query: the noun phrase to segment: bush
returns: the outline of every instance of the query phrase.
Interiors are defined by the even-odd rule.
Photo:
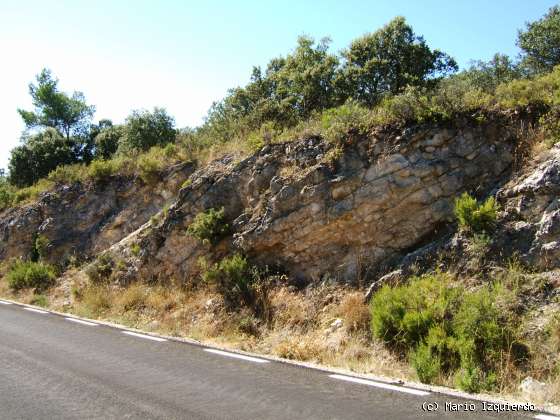
[[[241,303],[249,304],[253,302],[253,292],[252,288],[255,278],[254,274],[245,257],[236,254],[231,257],[223,259],[219,262],[210,267],[205,266],[205,262],[201,264],[204,271],[202,275],[203,281],[213,284],[216,286],[218,292],[223,295],[225,303],[231,306],[237,306]]]
[[[36,262],[16,261],[9,270],[7,274],[7,278],[9,287],[14,290],[19,290],[29,288],[33,288],[39,290],[39,291],[44,290],[53,285],[56,277],[54,268],[52,266],[45,264]]]
[[[93,180],[97,182],[104,182],[117,173],[119,169],[115,161],[111,160],[95,160],[88,166],[88,177]]]
[[[324,138],[328,141],[334,143],[340,143],[349,140],[353,137],[361,137],[365,135],[369,126],[370,111],[352,100],[347,103],[339,107],[328,110],[322,113],[321,118],[321,126]]]
[[[499,208],[497,203],[493,197],[490,197],[481,204],[478,203],[476,199],[472,197],[467,193],[463,193],[460,197],[455,200],[454,213],[458,221],[460,229],[465,231],[477,233],[490,232],[494,229]]]
[[[47,307],[48,305],[48,300],[46,296],[42,294],[36,294],[38,295],[34,295],[30,301],[30,304],[43,307]]]
[[[50,242],[48,238],[42,235],[37,235],[37,236],[34,243],[34,250],[33,254],[35,254],[37,260],[43,260],[46,258],[48,249]]]
[[[415,347],[427,335],[430,328],[436,323],[448,317],[451,310],[458,304],[457,300],[462,291],[461,289],[448,287],[449,279],[441,274],[413,279],[408,285],[392,288],[386,285],[375,294],[371,302],[371,326],[373,335],[378,338],[393,346],[404,348]]]
[[[210,207],[209,211],[198,213],[187,229],[187,233],[206,244],[213,243],[228,232],[229,226],[225,223],[224,210],[223,206],[220,210],[216,210]]]
[[[96,136],[94,140],[95,144],[95,157],[98,159],[104,159],[102,160],[110,159],[116,152],[118,148],[120,139],[123,137],[123,128],[120,126],[111,126],[103,129]]]
[[[85,272],[91,282],[95,284],[102,283],[108,281],[113,271],[115,264],[112,257],[108,254],[102,254],[85,269]]]
[[[2,177],[0,180],[0,210],[2,210],[10,207],[13,205],[15,198],[15,189]]]
[[[165,109],[161,108],[154,108],[153,113],[145,110],[139,111],[133,111],[131,115],[127,118],[124,127],[124,135],[120,142],[119,148],[126,150],[130,150],[145,151],[154,146],[160,146],[174,141],[176,136],[176,131],[174,127],[174,119],[166,113]]]
[[[151,185],[157,183],[160,178],[160,169],[162,165],[153,155],[145,154],[139,157],[137,165],[139,173],[140,178],[147,184]]]
[[[476,291],[468,291],[459,287],[453,287],[446,276],[439,274],[412,279],[407,285],[392,288],[385,286],[373,296],[371,306],[373,335],[384,340],[389,346],[409,354],[411,364],[422,382],[430,383],[454,373],[458,386],[470,392],[477,392],[483,389],[489,390],[495,387],[498,376],[508,374],[506,367],[522,361],[527,354],[522,344],[518,342],[518,319],[508,304],[511,300],[511,293],[500,284],[488,285]]]
[[[54,170],[49,173],[47,179],[53,182],[58,183],[64,184],[73,183],[85,179],[88,172],[88,168],[83,164],[77,164],[73,165],[67,165],[59,166]]]
[[[130,245],[130,250],[132,255],[137,257],[138,256],[139,256],[141,252],[141,248],[139,244],[138,243],[134,243]]]

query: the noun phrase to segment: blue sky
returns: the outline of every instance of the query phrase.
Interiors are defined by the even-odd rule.
[[[60,88],[66,91],[83,90],[88,102],[97,106],[96,119],[107,118],[119,123],[134,109],[164,106],[176,119],[178,127],[198,125],[213,101],[222,98],[229,87],[246,84],[253,65],[265,65],[270,58],[288,53],[294,46],[298,35],[305,34],[318,38],[331,36],[333,52],[343,48],[354,38],[375,30],[397,15],[405,16],[416,32],[424,36],[431,47],[441,49],[456,58],[462,68],[475,59],[489,59],[496,51],[517,56],[515,44],[517,29],[542,16],[556,1],[535,0],[453,1],[418,0],[334,1],[241,1],[118,0],[76,1],[0,0],[0,49],[2,60],[0,67],[0,167],[6,167],[10,149],[18,144],[23,125],[16,111],[17,107],[32,108],[26,86],[43,67],[49,67],[60,80]]]

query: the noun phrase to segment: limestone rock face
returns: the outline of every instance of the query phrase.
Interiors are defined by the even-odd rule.
[[[48,260],[59,263],[74,254],[92,257],[107,251],[126,265],[126,279],[192,281],[200,272],[200,257],[211,263],[235,252],[244,253],[255,263],[281,269],[302,282],[333,281],[352,282],[385,274],[407,258],[441,248],[442,232],[450,232],[454,226],[452,207],[455,198],[466,190],[480,197],[495,193],[503,209],[493,243],[505,255],[516,253],[527,262],[545,268],[560,267],[560,208],[558,203],[560,174],[560,148],[554,148],[538,162],[518,173],[512,170],[518,147],[516,122],[496,116],[484,122],[465,122],[446,126],[428,125],[399,128],[391,127],[380,129],[361,139],[351,139],[336,147],[314,137],[286,143],[268,145],[240,163],[228,155],[194,172],[194,164],[185,164],[170,169],[159,184],[150,186],[139,180],[115,178],[105,185],[83,185],[61,186],[43,196],[38,202],[0,214],[0,259],[29,255],[37,233],[49,238]],[[187,234],[187,228],[199,212],[223,207],[231,233],[215,245],[204,244]],[[187,177],[192,182],[180,189]]]
[[[411,249],[430,238],[438,229],[452,221],[452,206],[454,198],[464,191],[489,192],[506,180],[511,168],[515,144],[514,131],[495,121],[447,128],[419,127],[389,132],[380,131],[358,142],[345,144],[335,160],[325,161],[332,147],[315,138],[268,146],[239,164],[225,158],[193,174],[192,184],[180,191],[179,196],[159,225],[140,231],[135,239],[145,251],[141,260],[135,262],[138,274],[143,279],[172,278],[186,280],[198,274],[198,257],[216,260],[231,252],[242,252],[260,264],[281,267],[295,277],[308,281],[318,281],[326,277],[341,281],[353,281],[365,271],[382,266],[394,256]],[[233,234],[214,247],[203,245],[186,233],[186,229],[196,214],[207,209],[223,207]],[[112,248],[112,252],[126,254],[127,243],[121,243]]]
[[[527,168],[524,174],[511,180],[505,187],[498,192],[498,197],[503,204],[505,210],[506,218],[502,234],[504,245],[514,246],[524,261],[541,269],[557,268],[560,264],[560,145],[557,145],[540,157],[540,163]]]
[[[182,164],[169,170],[158,184],[152,186],[131,178],[123,177],[114,177],[103,184],[84,184],[62,185],[45,194],[35,203],[10,210],[0,215],[0,259],[6,260],[10,258],[28,256],[32,251],[37,234],[45,236],[50,243],[47,252],[47,261],[60,264],[73,255],[86,257],[98,254],[137,229],[174,197],[181,184],[193,171],[193,164]]]

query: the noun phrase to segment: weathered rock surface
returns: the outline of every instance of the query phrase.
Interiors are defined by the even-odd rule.
[[[511,172],[518,143],[516,122],[495,117],[482,124],[472,123],[446,127],[424,126],[380,130],[361,140],[347,143],[335,154],[332,146],[317,138],[310,138],[287,143],[269,145],[240,163],[227,156],[193,173],[194,165],[184,164],[170,170],[157,186],[149,186],[137,180],[118,178],[103,186],[84,185],[62,186],[44,196],[36,203],[0,215],[0,259],[28,255],[37,234],[45,235],[51,243],[48,255],[50,262],[60,262],[72,255],[95,256],[106,249],[125,264],[125,282],[136,279],[189,281],[199,275],[199,257],[214,261],[234,252],[242,252],[259,264],[278,267],[304,282],[327,280],[352,282],[365,277],[372,279],[396,269],[405,278],[417,261],[444,252],[452,253],[466,246],[461,237],[453,236],[452,207],[454,198],[466,190],[480,197],[496,193],[503,210],[492,246],[500,248],[495,254],[506,258],[516,254],[525,262],[547,269],[559,266],[560,245],[560,210],[558,203],[560,168],[560,147],[553,148],[536,163],[519,173]],[[215,246],[203,245],[185,231],[197,213],[222,206],[232,233]],[[190,176],[190,185],[178,191],[180,185]],[[158,212],[155,223],[146,223]],[[138,244],[140,252],[133,250],[132,244]],[[171,204],[167,211],[161,211],[165,204]]]
[[[317,138],[267,146],[255,155],[239,163],[224,159],[192,175],[192,185],[180,191],[178,200],[171,206],[164,220],[156,227],[147,227],[137,236],[113,247],[112,251],[126,256],[130,241],[140,241],[143,251],[141,259],[134,262],[138,275],[146,279],[169,278],[187,280],[199,273],[198,258],[202,256],[217,259],[230,252],[240,251],[262,264],[280,266],[295,277],[308,281],[318,281],[326,277],[342,281],[353,281],[367,270],[378,270],[394,257],[420,245],[451,221],[453,199],[462,192],[469,191],[482,195],[496,188],[508,179],[516,140],[514,132],[498,121],[483,124],[444,128],[432,127],[409,128],[396,133],[374,133],[368,139],[344,146],[339,158],[333,162],[324,162],[329,147]],[[196,213],[212,208],[223,207],[234,232],[232,236],[213,248],[201,244],[185,232]]]
[[[56,263],[63,262],[72,256],[85,257],[98,254],[140,227],[172,200],[183,181],[193,172],[193,164],[182,164],[168,170],[157,185],[146,185],[142,181],[128,177],[114,177],[102,184],[85,184],[61,185],[53,191],[45,193],[37,202],[18,208],[11,209],[0,216],[0,259],[6,260],[10,258],[27,256],[32,252],[37,235],[44,235],[49,241],[47,256],[48,261]]]
[[[504,207],[504,221],[500,229],[501,243],[506,249],[514,250],[524,262],[540,269],[548,269],[558,267],[560,262],[560,145],[557,145],[540,157],[541,162],[527,169],[521,176],[510,181],[497,195]]]

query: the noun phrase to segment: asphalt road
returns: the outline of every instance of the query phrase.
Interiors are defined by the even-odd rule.
[[[328,372],[260,359],[240,359],[229,353],[217,353],[205,347],[170,340],[156,341],[107,326],[79,323],[55,314],[35,312],[18,305],[0,304],[0,419],[201,419],[206,418],[271,419],[388,419],[456,417],[463,418],[534,418],[537,413],[522,415],[512,413],[498,414],[482,410],[482,402],[461,400],[448,396],[399,387],[388,389],[380,382],[351,382],[352,377],[334,376]],[[444,410],[446,402],[457,404],[474,403],[476,412]],[[424,411],[428,403],[439,406],[436,411]]]

